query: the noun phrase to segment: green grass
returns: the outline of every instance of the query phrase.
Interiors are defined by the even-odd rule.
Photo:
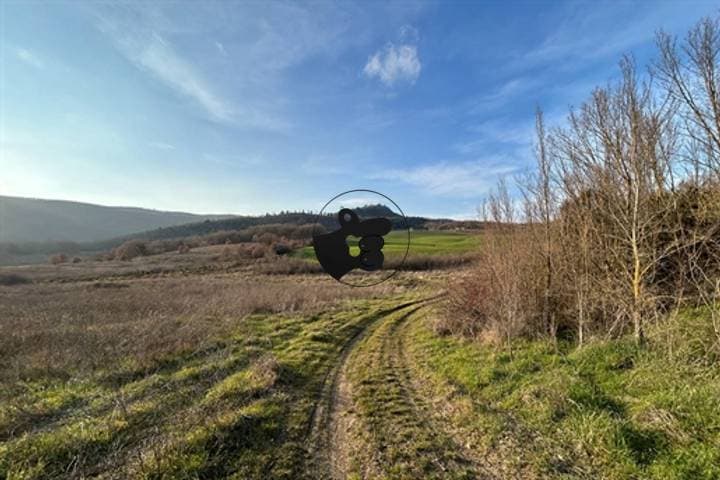
[[[480,236],[477,234],[461,232],[429,231],[412,230],[410,234],[410,247],[407,255],[440,255],[468,253],[476,250],[480,242]],[[384,237],[385,241],[383,252],[386,258],[401,258],[406,253],[408,236],[406,231],[393,231]],[[312,245],[298,251],[293,254],[302,258],[315,259],[315,254]],[[350,246],[352,255],[358,255],[357,238],[349,237],[347,242]]]
[[[516,341],[509,351],[454,337],[439,337],[432,329],[433,307],[417,305],[388,314],[391,309],[414,298],[407,294],[380,299],[347,301],[320,313],[258,314],[238,318],[232,332],[187,352],[160,357],[150,367],[123,361],[87,375],[42,376],[14,383],[11,389],[0,390],[0,479],[82,478],[305,478],[311,414],[343,346],[360,331],[367,328],[348,357],[346,371],[356,428],[348,452],[355,474],[371,463],[381,478],[473,478],[478,462],[502,478],[619,479],[720,479],[720,348],[717,334],[705,310],[689,311],[649,329],[649,346],[638,349],[631,340],[595,341],[580,349],[562,343],[558,352],[546,341]]]
[[[397,302],[388,299],[349,302],[321,314],[253,315],[239,321],[236,333],[226,338],[218,339],[201,350],[158,360],[155,368],[135,371],[121,365],[111,366],[93,376],[63,381],[45,379],[24,383],[21,391],[0,403],[0,478],[23,479],[119,475],[126,478],[297,478],[302,477],[310,415],[327,373],[336,360],[342,345],[361,328],[375,320],[384,308],[395,306]]]
[[[417,392],[404,355],[401,330],[409,322],[421,320],[426,310],[416,307],[412,310],[399,312],[373,327],[351,356],[348,372],[356,413],[365,427],[358,444],[366,447],[355,447],[359,452],[378,452],[373,455],[356,454],[352,470],[358,474],[372,465],[379,478],[396,479],[420,478],[429,479],[462,479],[477,478],[457,444],[430,418],[433,407]]]
[[[720,475],[720,372],[717,361],[699,360],[696,349],[688,348],[700,339],[707,338],[709,321],[706,316],[688,313],[653,331],[649,347],[638,349],[631,340],[599,341],[578,349],[563,345],[558,353],[547,341],[515,342],[511,353],[459,339],[437,337],[424,322],[413,324],[411,350],[417,375],[425,378],[428,392],[452,399],[448,407],[453,423],[464,426],[465,436],[475,442],[478,449],[503,455],[508,462],[537,476],[555,478],[718,479]],[[677,329],[688,335],[677,338],[674,355],[651,341],[665,336],[667,329]],[[686,329],[688,322],[705,329]]]

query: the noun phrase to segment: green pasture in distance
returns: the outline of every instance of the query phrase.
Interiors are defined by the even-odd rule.
[[[480,237],[478,233],[456,232],[412,230],[410,234],[410,244],[409,255],[436,255],[466,253],[475,249],[480,245]],[[404,255],[407,247],[407,240],[408,236],[406,231],[393,231],[384,237],[385,241],[383,252],[387,258]],[[295,252],[294,256],[302,258],[315,259],[315,254],[312,246],[307,246]],[[354,237],[347,237],[351,255],[359,255],[357,244],[359,239]]]

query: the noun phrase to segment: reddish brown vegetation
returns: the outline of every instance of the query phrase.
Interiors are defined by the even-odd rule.
[[[680,49],[666,33],[658,36],[660,56],[650,74],[655,83],[639,81],[631,58],[621,61],[621,79],[617,84],[595,90],[587,102],[568,116],[567,127],[546,132],[541,113],[537,116],[537,169],[519,183],[525,199],[521,208],[511,199],[504,184],[487,201],[485,212],[488,223],[482,256],[475,273],[454,285],[448,317],[440,327],[444,330],[476,335],[490,332],[492,337],[508,339],[520,335],[572,336],[581,345],[588,334],[618,336],[630,331],[639,343],[644,342],[646,325],[685,305],[706,304],[715,313],[720,287],[720,100],[715,80],[720,74],[720,20],[705,19],[693,29]]]

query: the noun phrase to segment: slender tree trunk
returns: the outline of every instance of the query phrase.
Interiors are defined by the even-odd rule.
[[[582,294],[579,290],[577,296],[578,325],[578,346],[582,347],[584,343],[584,327],[585,323],[584,314],[584,308]]]

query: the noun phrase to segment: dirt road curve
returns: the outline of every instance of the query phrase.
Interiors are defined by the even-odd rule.
[[[433,297],[403,304],[375,315],[345,343],[340,353],[338,361],[327,377],[312,419],[311,429],[307,438],[308,459],[307,478],[332,480],[348,478],[350,473],[364,477],[412,478],[404,475],[422,474],[422,478],[492,478],[488,471],[443,429],[443,425],[433,414],[431,405],[415,389],[405,353],[405,324],[420,314],[439,297]],[[385,405],[381,402],[359,407],[355,393],[362,393],[367,384],[376,389],[379,396],[387,395],[393,400]],[[371,372],[371,377],[353,384],[351,377],[364,368],[363,372]]]

